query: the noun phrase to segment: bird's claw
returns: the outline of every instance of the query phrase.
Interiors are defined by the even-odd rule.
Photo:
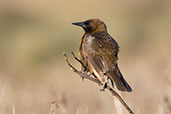
[[[82,77],[82,78],[83,83],[85,78],[83,77]]]
[[[99,90],[101,91],[105,91],[105,90],[107,87],[107,81],[103,86],[103,88]]]

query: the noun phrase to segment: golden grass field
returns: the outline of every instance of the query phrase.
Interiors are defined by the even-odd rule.
[[[87,80],[83,82],[80,77],[70,70],[66,63],[62,53],[66,52],[72,64],[80,70],[80,65],[73,59],[70,52],[74,51],[77,56],[81,36],[83,35],[83,30],[70,24],[73,22],[82,21],[91,18],[99,18],[107,24],[109,33],[116,39],[120,46],[119,61],[119,66],[122,73],[133,89],[132,93],[123,92],[119,92],[122,97],[134,112],[136,114],[171,114],[171,39],[171,2],[168,0],[134,0],[130,1],[104,0],[58,0],[54,1],[42,0],[43,1],[35,0],[0,0],[0,114],[128,114],[124,107],[114,100],[108,91],[100,92],[100,87],[96,84]]]

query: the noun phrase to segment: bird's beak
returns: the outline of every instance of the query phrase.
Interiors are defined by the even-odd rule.
[[[78,22],[74,23],[71,24],[78,26],[85,28],[86,27],[84,23],[85,22]]]

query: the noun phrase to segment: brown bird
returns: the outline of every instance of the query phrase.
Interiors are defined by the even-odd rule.
[[[119,69],[118,64],[118,58],[119,46],[117,42],[108,34],[106,24],[105,26],[104,22],[98,19],[91,19],[81,22],[73,23],[71,24],[76,25],[81,27],[84,29],[85,33],[82,38],[79,51],[81,56],[81,60],[84,65],[85,66],[86,66],[88,70],[96,76],[103,85],[107,81],[105,77],[105,76],[109,77],[112,81],[113,82],[115,83],[118,90],[131,92],[132,90],[131,88],[125,80],[122,75]]]

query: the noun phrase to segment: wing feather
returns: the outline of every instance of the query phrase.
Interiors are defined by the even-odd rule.
[[[122,91],[128,91],[128,92],[132,91],[131,87],[128,84],[123,77],[119,69],[117,64],[118,58],[119,46],[115,40],[106,32],[96,32],[90,37],[87,37],[88,41],[87,43],[83,44],[81,49],[83,58],[86,58],[87,57],[89,71],[93,72],[102,83],[106,81],[105,80],[104,73],[115,83],[117,88]],[[93,40],[90,40],[91,37]],[[85,59],[83,60],[86,61]]]

